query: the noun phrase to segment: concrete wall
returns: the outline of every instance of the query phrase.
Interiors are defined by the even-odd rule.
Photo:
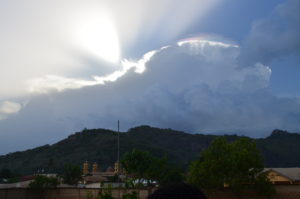
[[[25,181],[14,183],[12,183],[0,184],[0,189],[4,189],[15,188],[23,188],[28,187],[28,186],[32,180],[27,180],[29,181]]]
[[[95,198],[98,194],[100,190],[100,192],[103,190],[99,189],[77,188],[60,188],[43,191],[38,191],[26,189],[21,189],[14,188],[10,189],[0,189],[0,199],[86,199],[88,193],[92,194]],[[129,193],[133,191],[137,191],[139,194],[139,198],[142,199],[146,199],[146,198],[150,193],[154,191],[154,189],[141,189],[137,190],[123,189],[118,190],[114,189],[112,192],[112,196],[116,198],[122,198],[123,194]]]
[[[60,188],[44,191],[46,192],[35,191],[27,189],[19,189],[13,188],[15,189],[0,189],[0,199],[87,199],[87,193],[91,193],[95,198],[102,189],[73,188]],[[271,198],[273,199],[300,199],[300,185],[274,185],[277,191],[276,195]],[[220,192],[213,195],[209,196],[209,199],[235,199],[236,196],[229,192]],[[139,189],[141,190],[136,190],[139,194],[140,199],[146,199],[147,196],[155,190],[153,189]],[[120,198],[121,199],[123,194],[134,191],[135,190],[121,189],[119,194],[119,190],[113,190],[112,195],[118,199],[120,194]],[[267,199],[267,197],[262,197],[250,192],[243,195],[242,199]]]
[[[300,199],[300,185],[274,185],[276,190],[276,193],[273,197],[272,195],[272,199]],[[226,192],[221,192],[213,194],[214,195],[209,196],[209,199],[236,199],[237,197],[233,194],[230,192],[228,192],[224,191]],[[244,199],[268,199],[268,197],[265,197],[252,192],[246,192],[248,193],[244,193],[241,198]]]

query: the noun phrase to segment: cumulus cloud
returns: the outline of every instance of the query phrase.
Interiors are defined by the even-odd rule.
[[[300,102],[296,99],[285,99],[274,96],[268,89],[271,71],[269,67],[260,63],[256,63],[251,67],[241,67],[238,61],[240,47],[233,44],[194,39],[182,41],[176,44],[162,48],[141,59],[138,63],[144,63],[144,72],[140,73],[131,67],[115,81],[106,82],[106,84],[86,87],[74,90],[66,90],[62,92],[52,92],[33,99],[15,119],[0,121],[0,130],[7,129],[14,134],[20,133],[25,136],[27,132],[36,132],[41,130],[49,143],[50,137],[62,138],[72,132],[85,128],[96,128],[101,127],[115,129],[117,120],[121,120],[122,129],[125,130],[136,125],[147,124],[159,127],[172,128],[183,130],[193,133],[214,133],[221,132],[242,134],[259,137],[268,135],[275,128],[281,128],[291,130],[299,130]],[[40,121],[37,126],[32,125],[36,121]]]
[[[41,58],[31,65],[26,58],[28,54],[21,54],[27,49],[23,49],[14,56],[26,61],[20,65],[19,60],[9,59],[2,54],[4,60],[14,60],[17,66],[7,70],[7,74],[1,73],[0,77],[11,81],[6,91],[11,91],[11,83],[17,90],[24,87],[24,81],[32,93],[31,98],[24,108],[10,101],[1,104],[0,115],[0,125],[1,139],[5,144],[0,146],[2,153],[19,149],[23,149],[33,146],[56,141],[75,131],[85,128],[105,128],[116,129],[116,120],[121,120],[122,131],[137,125],[144,124],[187,131],[193,133],[236,133],[260,137],[268,135],[272,129],[278,128],[293,131],[299,131],[300,113],[300,101],[296,98],[280,98],[274,95],[269,89],[270,79],[272,72],[269,66],[270,62],[278,57],[299,53],[299,22],[298,17],[299,3],[295,0],[291,0],[277,8],[272,15],[265,19],[256,22],[245,42],[239,46],[233,42],[195,37],[183,40],[173,44],[147,53],[140,60],[128,59],[122,60],[118,66],[102,62],[84,53],[64,51],[63,47],[63,54],[62,59],[56,59],[56,47],[46,57],[54,62],[45,62],[57,66],[53,68],[42,64],[43,56],[35,55]],[[144,4],[137,0],[134,7],[137,12],[129,12],[128,21],[116,15],[116,24],[121,19],[127,22],[118,24],[129,42],[134,42],[135,34],[129,36],[131,32],[136,33],[144,26],[139,23],[139,19],[149,19],[149,15],[139,18],[147,10],[145,5],[154,6],[153,1]],[[162,27],[155,23],[164,16],[165,9],[161,9],[153,19],[149,20],[149,27],[144,29],[148,34]],[[163,26],[169,28],[162,32],[174,31],[173,39],[183,28],[178,29],[171,23]],[[120,3],[118,9],[130,10],[129,4]],[[191,22],[194,14],[180,20]],[[165,0],[163,8],[167,8],[171,1]],[[189,9],[183,7],[181,15],[187,13]],[[15,139],[16,135],[23,141],[22,145]],[[11,77],[15,75],[18,81],[14,82]],[[96,73],[94,67],[101,67]],[[134,21],[134,25],[129,25],[129,21]],[[20,69],[19,73],[15,74],[16,68]],[[22,43],[21,48],[29,46]],[[195,3],[190,5],[198,5],[196,1],[190,1]],[[173,4],[180,10],[179,4]],[[37,46],[30,44],[30,49]],[[28,70],[28,65],[35,66]],[[56,65],[57,61],[63,65]]]
[[[94,75],[100,76],[107,75],[117,70],[122,70],[116,65],[103,62],[103,57],[115,61],[122,55],[122,49],[136,48],[141,40],[149,40],[154,38],[160,38],[165,41],[171,41],[187,29],[195,20],[200,18],[222,0],[205,0],[201,1],[189,0],[184,2],[171,0],[125,0],[121,2],[116,0],[90,0],[86,1],[78,0],[47,0],[41,1],[30,0],[17,2],[7,1],[0,1],[0,71],[0,80],[5,83],[0,85],[0,99],[24,96],[27,92],[28,81],[35,79],[35,82],[40,82],[44,85],[46,81],[57,81],[68,84],[72,88],[77,88],[81,85],[95,85]],[[78,80],[74,85],[70,85],[74,80]],[[57,85],[52,85],[58,89],[63,89]],[[155,9],[155,16],[151,11]],[[176,17],[176,21],[171,20]]]
[[[265,64],[269,64],[270,62],[283,57],[289,55],[299,56],[300,50],[300,19],[300,1],[296,0],[288,0],[288,1],[278,6],[271,15],[266,18],[257,21],[253,24],[250,32],[242,46],[242,51],[240,59],[242,63],[251,65],[256,62],[260,62]]]

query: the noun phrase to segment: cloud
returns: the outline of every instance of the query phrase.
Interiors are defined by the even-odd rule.
[[[106,63],[87,53],[66,44],[67,38],[65,32],[61,33],[45,34],[52,28],[58,28],[56,24],[49,23],[49,30],[40,30],[39,14],[34,12],[29,16],[23,11],[20,16],[29,17],[27,21],[34,23],[23,33],[24,38],[19,40],[19,35],[7,34],[0,32],[4,47],[14,46],[16,48],[0,48],[1,67],[6,69],[0,76],[6,84],[2,84],[0,99],[5,103],[1,104],[0,122],[1,142],[0,149],[3,153],[27,148],[45,143],[52,143],[76,131],[86,128],[105,128],[116,129],[116,121],[120,119],[122,131],[137,125],[146,124],[166,128],[172,128],[193,133],[235,133],[258,137],[266,136],[275,128],[285,129],[291,131],[299,131],[300,113],[300,102],[298,98],[279,98],[271,92],[269,86],[272,73],[269,64],[279,57],[299,53],[299,22],[298,18],[299,2],[291,0],[280,6],[268,18],[255,22],[248,36],[241,45],[218,38],[195,37],[186,39],[147,53],[140,59],[124,59],[118,64]],[[156,6],[155,1],[138,1],[134,4],[121,3],[113,10],[115,22],[124,34],[120,40],[126,40],[126,46],[142,38],[151,38],[160,29],[162,36],[171,31],[170,38],[176,38],[187,24],[191,24],[197,13],[184,17],[190,6],[182,7],[174,2],[175,10],[179,10],[181,29],[171,22],[160,22],[172,1],[165,0],[155,16],[144,14]],[[24,95],[26,87],[31,91],[26,106],[16,104],[6,96]],[[67,4],[63,3],[61,8],[52,8],[59,13],[65,10]],[[15,19],[19,26],[13,26],[18,33],[18,27],[23,27],[19,19]],[[39,35],[37,43],[30,43],[36,39],[32,31]],[[167,15],[174,18],[176,13],[170,10]],[[75,19],[74,9],[68,19]],[[192,1],[186,5],[198,5],[197,1]],[[89,8],[84,8],[77,11],[84,13]],[[1,13],[11,11],[2,7]],[[48,19],[51,13],[45,14],[43,19]],[[137,36],[141,29],[146,34]],[[78,1],[75,5],[79,8],[82,4]],[[14,138],[22,139],[22,143]],[[54,43],[55,38],[61,38]],[[202,6],[193,6],[197,9]],[[132,8],[135,12],[129,12]],[[1,31],[7,31],[4,27]],[[212,7],[207,3],[207,7]],[[126,13],[126,17],[121,13]]]
[[[284,3],[280,5],[275,9],[273,13],[266,18],[257,21],[253,23],[251,30],[249,34],[246,38],[244,43],[242,46],[242,52],[239,59],[240,59],[242,63],[251,65],[256,62],[260,62],[264,64],[268,64],[273,61],[286,56],[291,55],[298,57],[300,52],[300,20],[299,22],[300,14],[300,2],[297,0],[289,0]]]
[[[265,136],[275,128],[287,128],[291,130],[298,130],[297,122],[287,119],[294,115],[299,113],[299,100],[277,98],[269,91],[269,82],[271,74],[271,69],[263,64],[257,63],[250,67],[240,67],[238,60],[240,49],[237,45],[203,40],[185,40],[158,50],[138,61],[144,63],[145,69],[143,73],[138,73],[132,68],[117,79],[117,81],[93,87],[86,88],[76,91],[70,91],[52,96],[58,114],[63,118],[70,118],[65,122],[82,127],[103,127],[114,128],[114,121],[121,120],[124,130],[135,125],[146,124],[161,127],[170,127],[195,133],[200,132],[225,132],[245,134],[253,136]]]
[[[0,120],[5,119],[6,119],[7,116],[13,114],[17,113],[21,110],[22,106],[18,103],[10,101],[5,101],[1,103],[0,104]]]
[[[46,82],[55,80],[66,84],[73,88],[78,88],[82,85],[94,85],[98,78],[92,78],[96,75],[100,76],[107,75],[117,70],[123,70],[115,64],[105,63],[103,58],[116,61],[125,49],[136,49],[141,40],[154,41],[153,37],[160,38],[165,42],[173,40],[185,31],[195,20],[199,20],[206,13],[223,0],[205,0],[201,1],[189,0],[184,2],[169,0],[146,0],[142,1],[136,0],[126,0],[121,2],[116,0],[109,1],[103,0],[90,0],[86,1],[78,0],[71,1],[67,0],[56,1],[52,0],[37,1],[33,0],[16,2],[0,1],[0,70],[6,72],[1,72],[0,77],[1,81],[6,83],[0,85],[0,100],[27,95],[28,81],[42,82],[43,87]],[[51,84],[58,89],[62,89],[61,86]],[[151,11],[155,9],[155,16]],[[76,79],[77,83],[72,84]]]
[[[67,78],[62,76],[46,75],[48,76],[33,79],[27,82],[28,87],[27,88],[29,92],[34,93],[47,93],[53,91],[57,91],[61,92],[67,89],[79,89],[83,87],[90,86],[101,85],[110,82],[115,81],[119,78],[123,76],[129,70],[133,68],[138,73],[142,73],[145,69],[145,63],[150,60],[150,58],[158,51],[151,51],[142,56],[144,57],[137,61],[130,61],[125,59],[120,62],[121,69],[114,72],[105,76],[94,76],[91,80],[87,80],[76,78]]]
[[[70,133],[87,128],[106,128],[115,129],[117,120],[121,120],[121,129],[125,130],[136,125],[147,124],[159,127],[178,129],[193,133],[218,133],[222,132],[243,134],[260,137],[268,135],[275,128],[280,128],[295,131],[299,130],[300,104],[299,99],[279,98],[273,95],[269,89],[269,83],[271,72],[269,67],[258,62],[249,68],[241,66],[238,60],[241,48],[235,44],[192,39],[180,42],[154,51],[128,66],[128,70],[115,81],[109,81],[104,84],[84,87],[80,89],[68,89],[63,92],[51,92],[33,97],[30,101],[16,117],[0,121],[0,132],[10,132],[8,137],[20,134],[26,139],[26,134],[32,137],[37,135],[37,139],[27,143],[41,143],[43,139],[46,144],[51,140],[62,138]],[[134,66],[142,64],[143,73],[139,72]],[[39,137],[41,132],[45,137]]]

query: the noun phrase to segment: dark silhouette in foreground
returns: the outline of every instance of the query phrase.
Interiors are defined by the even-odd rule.
[[[184,183],[178,183],[180,184],[176,184],[165,187],[163,187],[155,191],[150,195],[146,198],[149,199],[207,199],[207,198],[200,189],[197,188],[191,185]]]

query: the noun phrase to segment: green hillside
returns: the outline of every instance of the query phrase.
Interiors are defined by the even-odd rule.
[[[72,163],[80,165],[86,160],[92,163],[97,162],[103,171],[117,160],[117,132],[103,129],[91,129],[76,133],[71,135],[67,138],[53,145],[47,145],[20,152],[11,153],[4,156],[0,156],[0,169],[7,168],[16,173],[26,174],[30,174],[41,170],[59,172],[65,163]],[[131,129],[127,132],[120,133],[120,152],[121,156],[126,152],[135,149],[145,150],[157,156],[166,156],[174,163],[186,169],[188,164],[198,156],[200,151],[208,146],[212,140],[218,136],[214,135],[190,134],[170,129],[162,129],[145,126],[139,126]],[[257,143],[264,156],[266,166],[271,167],[293,167],[300,166],[300,135],[288,133],[280,130],[276,130],[268,137],[264,139],[256,139]],[[235,135],[230,136],[226,135],[225,137],[230,140],[234,140],[239,137]]]

